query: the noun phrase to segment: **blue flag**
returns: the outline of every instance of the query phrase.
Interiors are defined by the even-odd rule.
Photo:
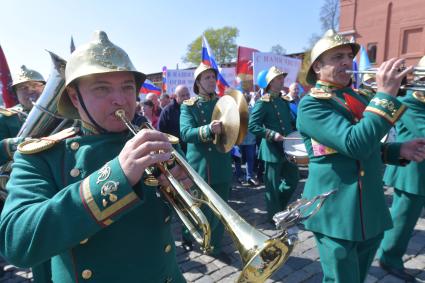
[[[372,66],[369,59],[366,49],[362,46],[361,45],[360,52],[360,56],[359,65],[358,67],[359,71],[364,71],[370,69]]]

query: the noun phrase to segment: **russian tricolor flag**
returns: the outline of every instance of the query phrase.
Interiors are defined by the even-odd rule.
[[[147,79],[146,79],[141,88],[139,93],[142,94],[154,93],[158,95],[162,94],[161,93],[161,89],[155,86],[153,82]]]
[[[213,54],[211,49],[205,36],[202,36],[202,60],[203,64],[210,66],[217,71],[217,85],[219,92],[219,96],[225,95],[224,94],[224,92],[227,87],[229,87],[229,85],[219,71]]]

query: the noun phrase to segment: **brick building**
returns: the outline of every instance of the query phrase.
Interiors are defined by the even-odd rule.
[[[418,61],[425,53],[425,0],[340,0],[340,34],[347,36],[349,38],[354,37],[355,41],[366,48],[371,62],[378,66],[384,61],[393,57],[399,57],[406,58],[406,65],[415,65]]]

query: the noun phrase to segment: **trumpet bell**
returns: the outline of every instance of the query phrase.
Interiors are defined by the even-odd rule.
[[[288,258],[294,247],[293,245],[288,242],[283,238],[273,238],[265,241],[263,247],[245,255],[241,255],[243,259],[250,259],[243,264],[244,267],[237,281],[238,282],[263,282],[273,274]]]

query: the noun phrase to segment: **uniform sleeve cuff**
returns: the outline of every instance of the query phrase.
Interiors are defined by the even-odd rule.
[[[366,107],[365,112],[371,112],[385,119],[390,123],[394,125],[397,120],[399,119],[406,109],[404,105],[394,97],[382,92],[378,92],[371,100],[368,106]]]
[[[211,129],[210,125],[205,125],[200,127],[199,128],[199,132],[198,132],[201,142],[209,142],[213,140],[214,136],[214,135]]]
[[[100,226],[108,226],[132,209],[130,208],[141,202],[136,193],[130,185],[120,165],[117,157],[107,163],[100,169],[96,171],[84,179],[80,186],[80,196],[86,208]]]
[[[270,141],[274,141],[274,137],[276,132],[272,130],[268,129],[266,129],[266,140]]]
[[[393,165],[404,166],[411,162],[410,161],[402,158],[400,158],[400,151],[402,144],[403,143],[398,143],[394,142],[396,143],[386,143],[382,145],[381,151],[381,155],[383,163]]]

